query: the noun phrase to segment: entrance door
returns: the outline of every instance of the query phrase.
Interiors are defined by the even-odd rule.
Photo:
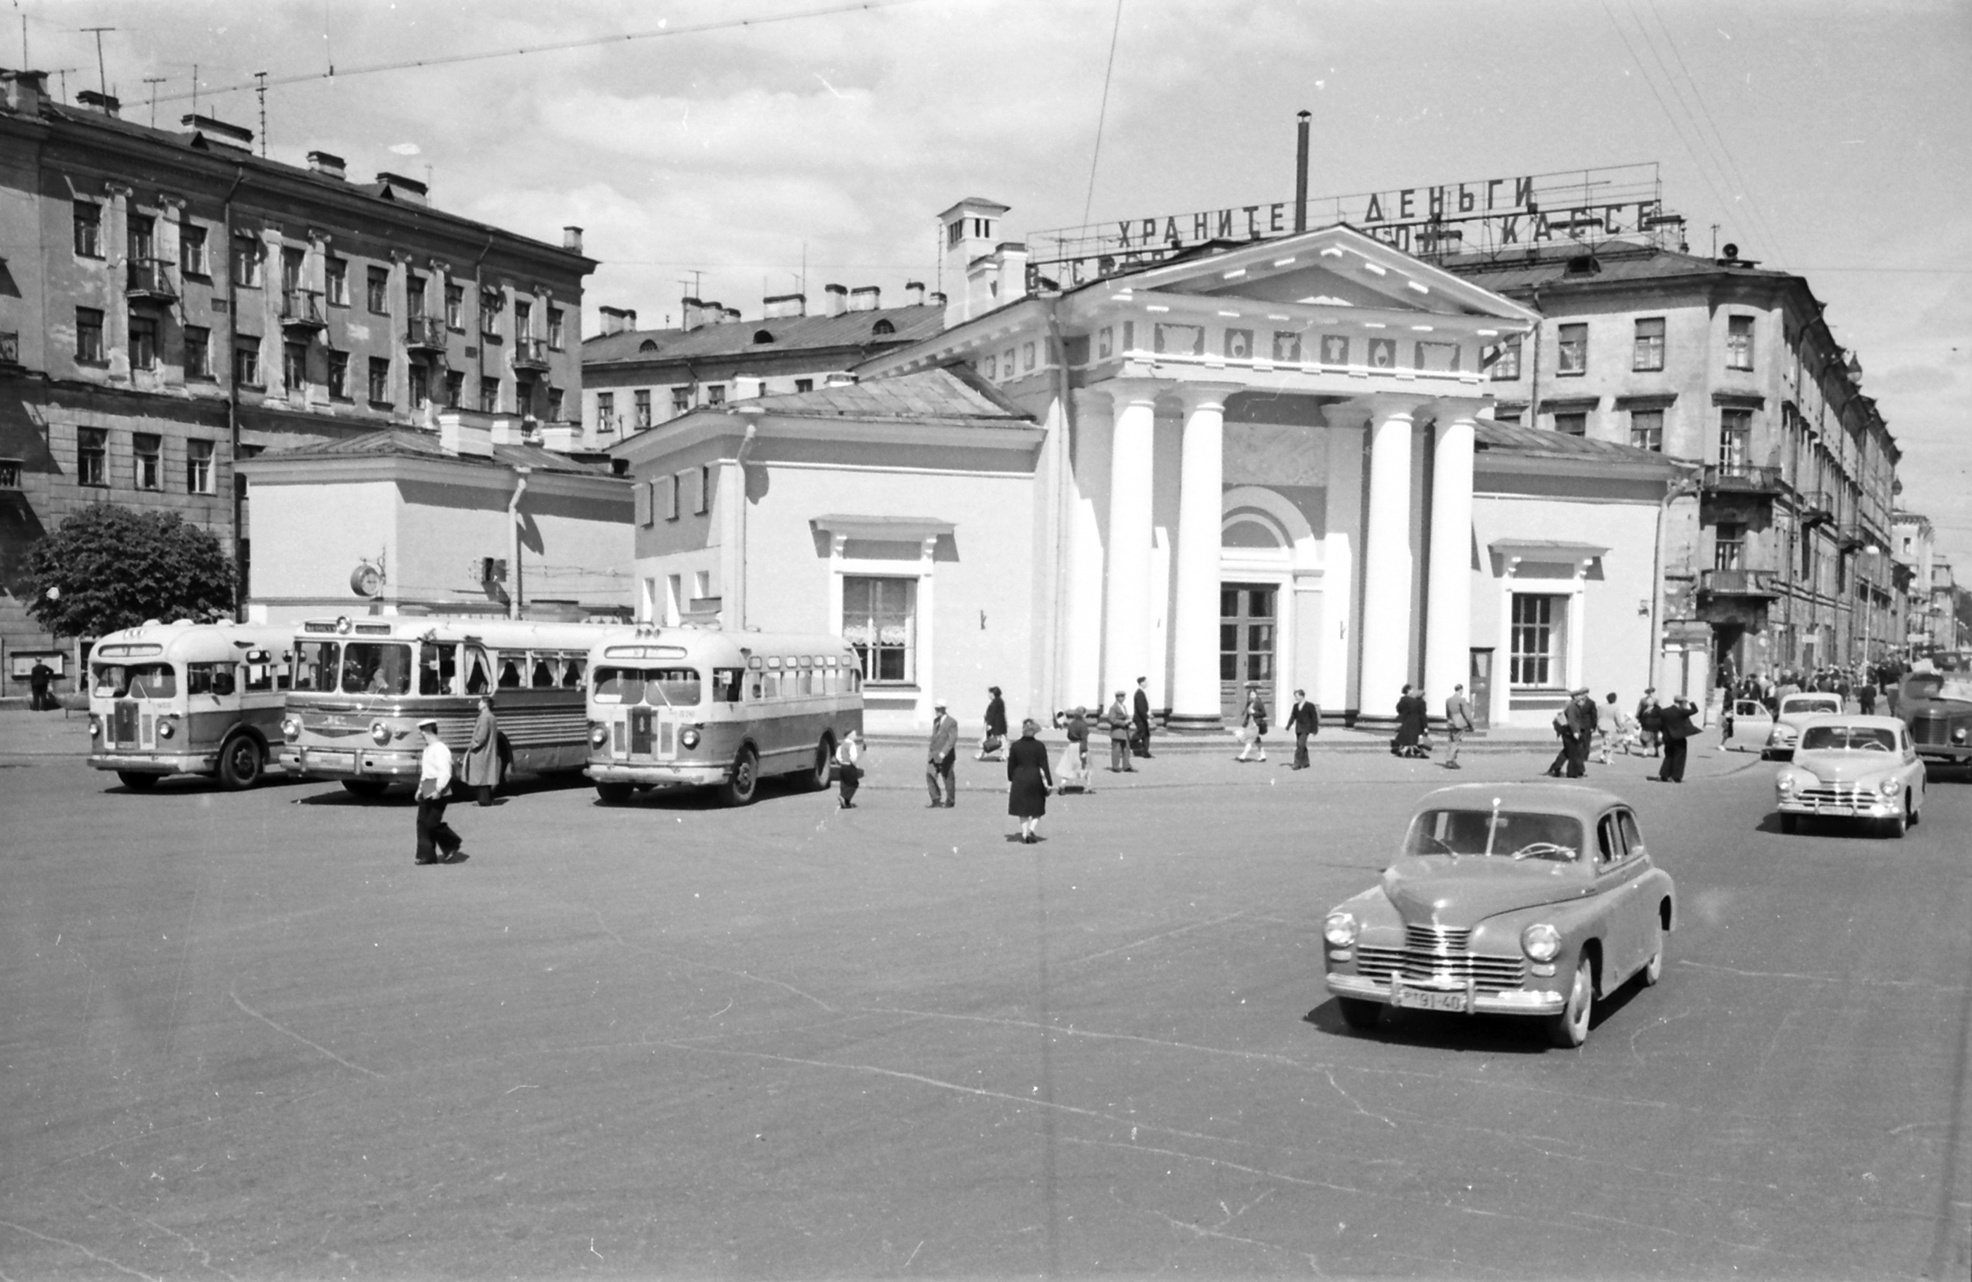
[[[1277,588],[1269,585],[1224,583],[1221,588],[1220,665],[1222,715],[1236,724],[1245,708],[1247,683],[1258,683],[1271,713],[1277,714],[1274,704],[1275,653],[1278,635],[1276,609]]]

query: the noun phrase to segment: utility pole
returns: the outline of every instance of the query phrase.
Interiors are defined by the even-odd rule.
[[[151,86],[150,119],[150,127],[156,128],[155,112],[156,106],[156,85],[165,82],[167,78],[161,77],[145,77],[143,83]]]
[[[266,71],[254,72],[258,84],[256,91],[259,102],[259,122],[261,153],[263,159],[267,157],[266,89]]]
[[[94,33],[99,65],[99,92],[107,98],[106,78],[102,47],[102,35],[106,32],[114,32],[117,28],[105,26],[83,27],[80,32],[87,34]]]

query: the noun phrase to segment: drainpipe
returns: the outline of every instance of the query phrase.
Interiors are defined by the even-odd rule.
[[[509,563],[513,577],[513,589],[509,595],[508,618],[517,620],[522,617],[522,601],[524,590],[521,558],[523,547],[520,535],[519,506],[528,486],[528,477],[532,467],[516,465],[513,469],[516,479],[516,485],[507,508],[508,522]]]
[[[747,563],[746,465],[757,440],[757,422],[749,420],[746,425],[744,435],[735,455],[737,478],[734,525],[734,543],[729,587],[733,590],[733,601],[729,616],[734,622],[733,630],[744,631],[747,625],[746,575]],[[758,414],[758,408],[743,413]]]
[[[226,255],[228,334],[227,349],[223,357],[228,386],[227,413],[232,467],[237,469],[240,447],[239,400],[238,381],[234,371],[238,338],[237,308],[238,302],[236,273],[233,257],[233,199],[246,177],[244,166],[237,166],[235,178],[222,203],[224,245],[222,250]],[[241,528],[243,505],[236,470],[228,478],[232,487],[231,504],[234,566],[236,574],[235,601],[235,617],[242,613],[247,586],[244,575],[240,573],[243,567]]]
[[[1544,316],[1540,314],[1539,291],[1537,286],[1530,291],[1532,307],[1538,316],[1533,329],[1533,349],[1530,367],[1530,396],[1527,426],[1537,429],[1540,409],[1539,388],[1539,370]]]

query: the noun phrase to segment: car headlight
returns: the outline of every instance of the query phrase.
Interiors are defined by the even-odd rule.
[[[1346,911],[1337,911],[1329,914],[1324,923],[1324,937],[1330,945],[1340,948],[1348,947],[1354,944],[1359,934],[1360,926],[1353,914]]]
[[[679,740],[682,747],[689,750],[695,749],[699,746],[701,739],[699,731],[694,728],[687,728],[681,732]]]
[[[174,733],[174,729],[172,723],[168,720],[161,719],[158,723],[157,728],[157,733],[160,738],[168,739],[172,737]]]
[[[374,742],[380,746],[386,745],[390,741],[391,735],[389,727],[379,720],[372,723],[369,729],[370,736]]]
[[[1550,962],[1558,955],[1561,945],[1560,932],[1550,924],[1542,922],[1529,925],[1521,933],[1521,945],[1525,954],[1535,962]]]
[[[301,725],[297,719],[291,717],[282,719],[281,726],[283,738],[291,742],[299,739],[301,731]]]
[[[601,748],[607,743],[609,736],[609,730],[606,724],[600,723],[594,723],[591,728],[589,738],[591,744],[595,747]]]
[[[1784,773],[1777,777],[1776,785],[1779,791],[1785,793],[1793,791],[1797,784],[1796,778],[1791,773]]]
[[[1885,778],[1879,785],[1878,790],[1883,797],[1894,797],[1901,790],[1898,781],[1893,778]]]

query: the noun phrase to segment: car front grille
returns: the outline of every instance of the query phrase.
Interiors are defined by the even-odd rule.
[[[1796,799],[1804,804],[1819,805],[1870,805],[1882,798],[1875,788],[1848,783],[1821,783],[1813,787],[1796,790]]]
[[[1387,984],[1393,975],[1400,975],[1406,983],[1453,984],[1462,986],[1470,981],[1478,991],[1501,991],[1521,987],[1526,978],[1526,959],[1473,954],[1469,946],[1470,931],[1411,924],[1406,931],[1406,942],[1402,948],[1358,947],[1357,955],[1358,972],[1365,978]]]

